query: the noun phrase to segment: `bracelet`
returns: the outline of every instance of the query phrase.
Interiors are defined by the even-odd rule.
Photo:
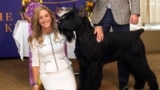
[[[39,87],[38,83],[35,83],[31,86],[34,87]]]

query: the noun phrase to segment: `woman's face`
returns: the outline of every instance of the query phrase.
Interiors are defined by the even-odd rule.
[[[44,9],[40,11],[39,14],[38,21],[39,19],[39,24],[41,25],[42,29],[46,29],[51,28],[51,24],[52,20],[50,15],[49,12]]]

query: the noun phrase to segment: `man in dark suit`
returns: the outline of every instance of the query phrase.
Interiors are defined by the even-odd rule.
[[[97,41],[100,42],[103,40],[104,34],[103,36],[103,31],[108,32],[110,31],[111,27],[112,27],[113,32],[130,31],[130,23],[135,24],[139,23],[138,22],[138,18],[140,14],[140,1],[138,0],[91,0],[95,2],[95,4],[92,15],[91,20],[95,27],[95,34],[97,34]],[[118,70],[119,86],[119,90],[128,90],[128,86],[129,72],[125,66],[126,66],[124,62],[121,61],[123,60],[119,60],[118,63]]]

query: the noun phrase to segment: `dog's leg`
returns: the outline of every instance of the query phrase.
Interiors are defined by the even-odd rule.
[[[86,64],[81,61],[83,60],[79,60],[79,79],[78,90],[85,90],[85,86],[87,77],[87,69],[88,69],[86,65],[87,63]]]
[[[101,84],[101,81],[103,77],[102,75],[102,71],[103,65],[102,66],[101,62],[97,62],[92,59],[90,62],[87,62],[87,60],[79,59],[78,58],[79,62],[79,66],[80,72],[79,79],[78,90],[98,90]]]
[[[101,81],[103,77],[102,72],[103,65],[99,62],[93,62],[93,61],[88,65],[87,69],[88,71],[87,72],[87,76],[85,77],[87,77],[86,81],[86,85],[84,90],[98,90],[101,84]]]
[[[127,49],[124,50],[127,50],[122,56],[121,59],[122,57],[122,61],[123,59],[125,63],[126,62],[130,68],[130,72],[132,73],[134,77],[136,82],[135,81],[135,85],[134,88],[137,89],[143,89],[144,85],[144,81],[148,82],[149,90],[159,90],[158,87],[158,85],[157,80],[155,75],[150,68],[148,63],[147,60],[145,52],[145,48],[143,43],[141,39],[137,39],[136,42],[136,44],[135,42],[133,46],[132,44],[128,50]]]
[[[147,81],[149,86],[149,90],[159,90],[158,87],[158,85],[155,74],[152,72],[148,66],[148,65],[146,65],[147,67],[146,66],[144,70],[144,67],[143,70],[140,66],[139,71],[140,73],[140,71],[142,72],[137,75],[135,75],[135,84],[134,88],[137,89],[142,89],[144,87],[145,81]],[[133,73],[135,74],[139,73],[137,72]]]
[[[98,90],[98,89],[100,85],[99,85],[102,78],[101,77],[103,76],[101,75],[102,73],[99,74],[99,72],[103,71],[101,70],[99,70],[99,68],[97,64],[99,63],[95,63],[91,61],[89,63],[88,60],[80,59],[79,60],[79,70],[80,68],[79,83],[78,90]],[[100,79],[98,79],[99,77]]]
[[[149,90],[159,90],[159,88],[157,80],[155,75],[150,69],[150,73],[152,74],[148,75],[147,79],[148,83],[149,86],[150,84]]]
[[[135,76],[135,82],[134,89],[136,90],[140,90],[144,88],[145,83],[145,79],[146,78],[142,77]]]
[[[153,73],[149,66],[147,62],[146,56],[144,55],[142,55],[138,54],[141,56],[134,56],[129,59],[127,60],[129,61],[127,61],[131,69],[130,68],[131,72],[135,78],[135,82],[136,80],[134,88],[137,89],[142,89],[144,87],[145,81],[148,82],[149,88],[149,90],[158,90],[158,85],[155,74]]]

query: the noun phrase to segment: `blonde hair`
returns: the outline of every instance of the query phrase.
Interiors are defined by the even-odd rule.
[[[39,23],[38,21],[39,13],[41,10],[45,10],[48,11],[49,15],[50,14],[52,20],[51,25],[54,35],[54,39],[55,41],[58,37],[58,30],[56,22],[56,17],[55,17],[53,12],[47,7],[43,5],[41,6],[39,6],[34,9],[34,13],[31,20],[31,25],[32,33],[29,37],[28,40],[31,45],[32,45],[32,42],[34,38],[37,42],[38,41],[39,44],[42,44],[43,42],[42,32],[42,28]]]

